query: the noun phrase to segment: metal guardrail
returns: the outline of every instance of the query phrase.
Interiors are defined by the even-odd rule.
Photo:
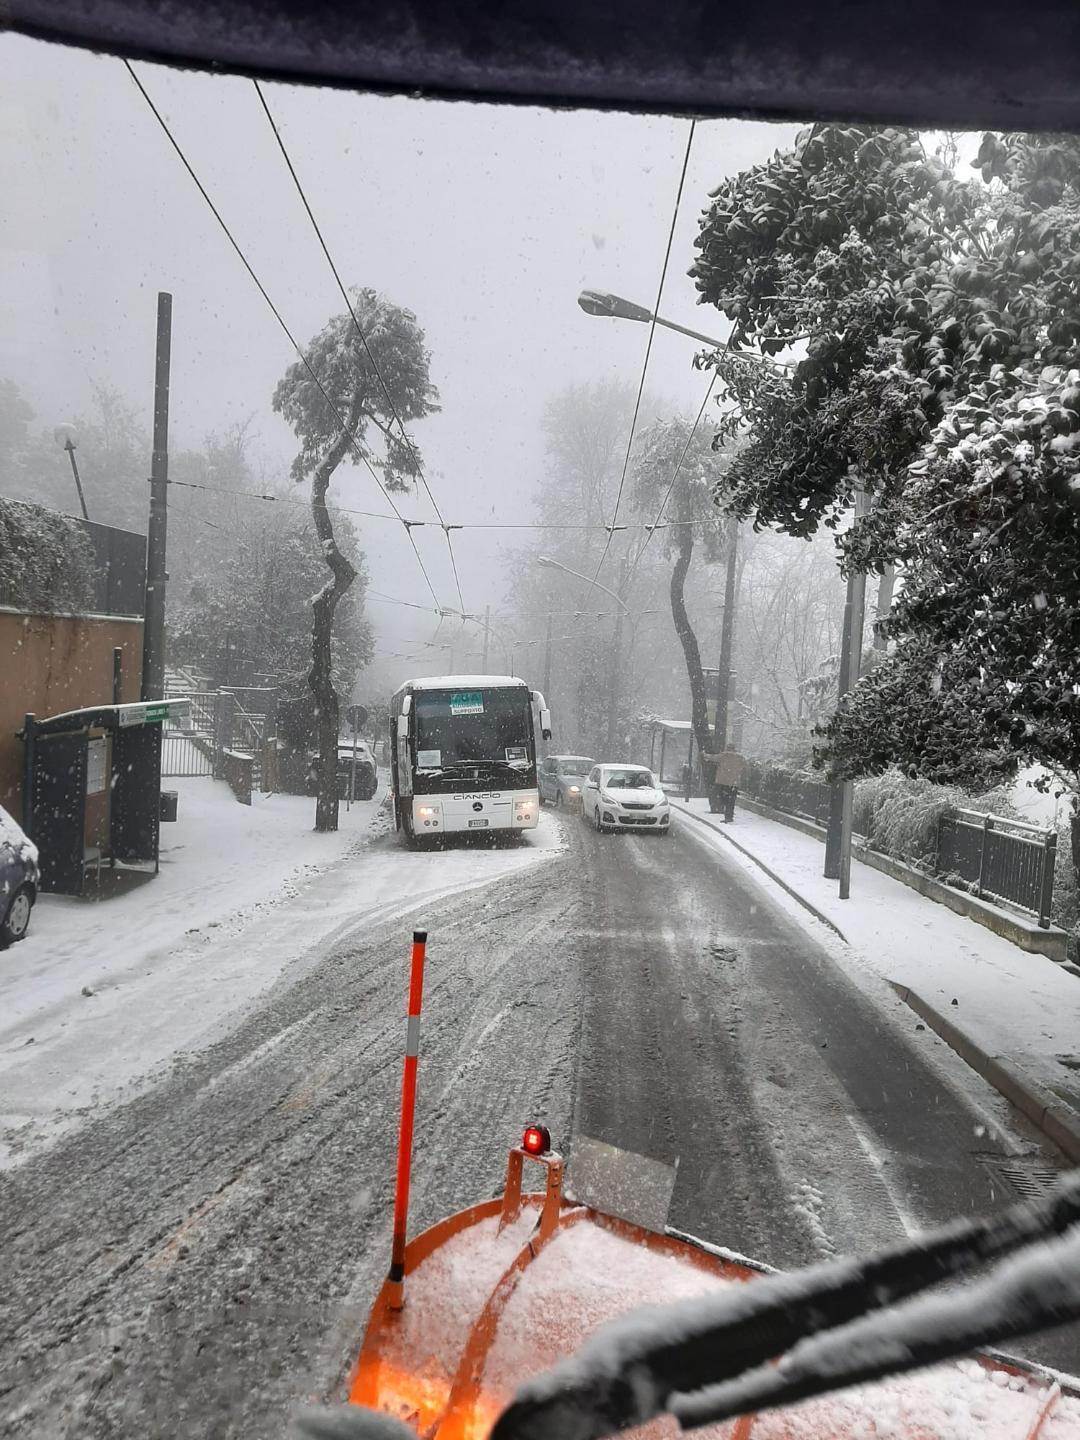
[[[276,696],[270,689],[181,691],[174,677],[169,684],[170,693],[183,693],[190,703],[190,718],[183,727],[172,727],[165,737],[162,774],[169,777],[207,775],[229,780],[235,771],[235,763],[227,758],[232,751],[250,754],[250,784],[268,793],[277,786],[275,758]],[[261,711],[250,707],[261,702],[265,706]],[[240,699],[241,693],[248,702],[247,707]]]
[[[1035,916],[1041,929],[1050,927],[1057,842],[1057,833],[1026,822],[964,809],[950,812],[939,821],[933,872],[942,881],[954,876],[975,896],[1006,903]],[[749,796],[772,809],[825,826],[828,822],[830,785],[755,761],[746,766],[743,788]]]
[[[823,826],[827,823],[830,803],[830,788],[826,783],[799,776],[773,766],[763,765],[757,762],[749,762],[744,773],[743,788],[750,797],[769,807]]]
[[[937,868],[941,876],[956,875],[978,896],[1004,901],[1037,915],[1040,928],[1050,927],[1057,840],[1056,833],[1022,822],[963,809],[941,818],[938,831]]]

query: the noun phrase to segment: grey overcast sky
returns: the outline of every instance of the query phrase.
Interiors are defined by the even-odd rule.
[[[647,327],[588,318],[574,303],[582,286],[607,289],[653,304],[688,131],[686,120],[454,104],[268,84],[266,94],[345,282],[369,284],[414,311],[426,333],[443,412],[415,427],[430,482],[448,521],[526,520],[544,472],[540,418],[544,402],[568,382],[617,375],[637,383]],[[253,413],[259,455],[272,475],[285,473],[294,448],[290,431],[270,410],[271,390],[295,356],[119,61],[0,35],[0,375],[14,379],[46,425],[86,408],[93,383],[116,385],[149,421],[156,291],[174,295],[172,441],[182,447]],[[342,303],[249,81],[139,65],[140,75],[294,333],[304,343]],[[698,307],[687,273],[699,213],[712,186],[790,142],[796,127],[714,120],[698,126],[662,306],[667,317],[708,331],[717,327],[717,313]],[[360,522],[375,587],[403,598],[423,599],[422,584],[400,527]],[[660,330],[654,344],[648,385],[694,412],[704,381],[690,366],[694,343]],[[500,600],[499,551],[513,536],[481,532],[457,538],[468,608]],[[455,603],[444,543],[438,532],[418,532],[441,601]],[[369,475],[348,469],[334,483],[340,503],[385,509]],[[393,634],[409,613],[376,613],[380,633]],[[418,498],[403,507],[420,518],[430,513]]]

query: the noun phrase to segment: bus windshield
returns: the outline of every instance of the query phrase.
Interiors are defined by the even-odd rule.
[[[447,691],[418,692],[414,696],[417,769],[443,769],[460,764],[480,762],[499,762],[527,767],[531,758],[532,732],[528,692],[525,686],[465,692]]]

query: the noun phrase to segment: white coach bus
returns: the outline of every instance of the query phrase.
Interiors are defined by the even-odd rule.
[[[516,677],[465,674],[409,680],[394,694],[390,708],[390,743],[396,829],[403,830],[411,844],[446,833],[477,831],[510,831],[535,828],[539,813],[536,740],[537,729],[546,740],[552,735],[550,717],[544,696]]]

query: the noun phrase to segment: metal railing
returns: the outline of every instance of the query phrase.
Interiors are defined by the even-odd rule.
[[[1036,916],[1041,929],[1050,927],[1057,844],[1056,832],[1024,822],[976,811],[954,809],[938,822],[935,853],[930,860],[931,873],[945,882],[956,881],[977,897],[1003,902]],[[829,818],[830,787],[827,783],[758,762],[747,764],[742,788],[749,797],[776,811],[825,826]],[[926,856],[905,855],[896,857],[919,865],[926,865]]]
[[[261,713],[245,707],[234,691],[185,691],[190,704],[190,715],[183,727],[170,727],[164,737],[162,775],[169,777],[210,775],[228,780],[230,771],[229,751],[250,752],[252,781],[257,788],[272,789],[276,783],[272,756],[267,764],[268,753],[272,750],[275,712],[270,691],[246,692],[245,698],[256,701],[266,696],[267,700]]]
[[[1006,902],[1037,915],[1040,928],[1050,927],[1057,840],[1056,833],[1027,823],[972,811],[960,810],[941,817],[938,829],[937,868],[941,876],[958,876],[975,895]]]
[[[825,782],[792,773],[777,767],[749,761],[745,769],[742,788],[752,798],[773,809],[824,826],[828,819],[830,800],[830,788]]]

